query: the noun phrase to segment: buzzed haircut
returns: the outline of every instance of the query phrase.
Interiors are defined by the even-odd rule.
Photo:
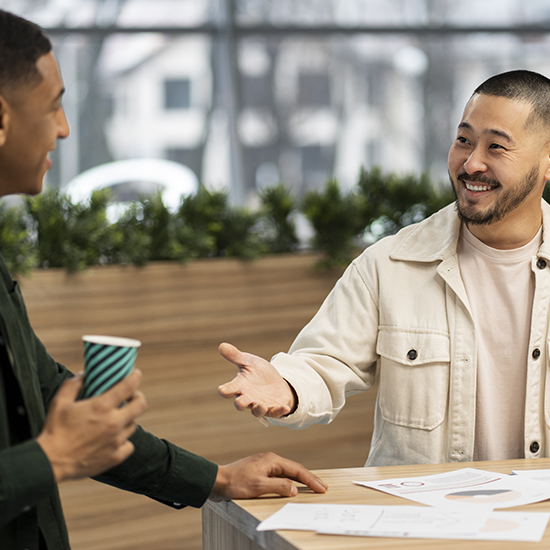
[[[36,63],[38,59],[52,50],[51,42],[38,25],[4,10],[0,10],[0,93],[9,88],[13,89],[23,85],[31,86],[39,84],[42,78],[36,67]]]
[[[546,130],[550,130],[550,79],[536,72],[525,70],[515,70],[495,75],[484,82],[475,90],[473,95],[478,94],[483,94],[497,96],[527,102],[532,105],[532,111],[527,121],[528,124],[535,121],[541,122]]]

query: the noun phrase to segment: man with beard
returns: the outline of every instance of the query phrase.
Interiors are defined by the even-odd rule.
[[[524,458],[535,458],[550,455],[550,387],[548,347],[550,292],[550,207],[541,197],[550,173],[550,80],[540,74],[519,70],[496,75],[479,86],[468,101],[448,156],[448,170],[457,201],[429,218],[371,246],[351,264],[310,323],[299,334],[288,353],[276,354],[271,363],[222,343],[220,353],[240,368],[236,378],[218,388],[222,396],[235,399],[236,408],[296,429],[332,421],[344,405],[346,396],[369,389],[379,372],[379,386],[368,466]]]

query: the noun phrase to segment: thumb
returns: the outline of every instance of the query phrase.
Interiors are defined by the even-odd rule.
[[[78,374],[73,377],[63,382],[54,399],[63,401],[72,402],[76,401],[83,384],[83,374]]]
[[[227,360],[238,366],[244,366],[244,355],[238,348],[231,344],[225,342],[220,344],[218,349],[220,354]]]

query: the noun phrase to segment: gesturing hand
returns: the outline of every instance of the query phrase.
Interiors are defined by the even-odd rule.
[[[298,463],[283,458],[273,453],[263,453],[245,458],[225,466],[219,466],[218,473],[212,492],[209,498],[216,501],[235,499],[254,498],[264,494],[276,494],[287,497],[295,496],[298,490],[291,480],[297,481],[302,483],[318,493],[324,493],[328,486],[319,478]]]
[[[219,347],[220,354],[226,359],[238,366],[239,371],[234,379],[218,388],[220,395],[225,398],[235,397],[235,407],[240,411],[251,409],[252,414],[257,417],[265,416],[278,418],[293,412],[297,404],[295,394],[291,387],[271,364],[262,358],[248,353],[243,353],[234,346],[223,342]]]
[[[128,439],[136,429],[135,419],[144,412],[147,406],[144,395],[137,389],[142,377],[141,372],[137,369],[128,377],[100,396],[78,401],[76,399],[82,386],[82,377],[78,376],[64,382],[51,404],[46,418],[44,427],[37,440],[50,462],[57,482],[73,479],[97,475],[121,463],[133,453],[135,447]],[[119,406],[125,402],[124,408]]]

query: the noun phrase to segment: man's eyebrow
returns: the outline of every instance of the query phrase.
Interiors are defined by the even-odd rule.
[[[490,128],[482,131],[485,134],[490,134],[501,137],[511,143],[514,143],[514,141],[508,133],[498,129],[492,129]],[[458,127],[460,129],[462,128],[470,131],[474,131],[472,127],[468,122],[461,122]]]
[[[53,103],[57,102],[57,101],[61,100],[61,99],[65,93],[65,88],[62,88],[56,97],[54,98]]]

